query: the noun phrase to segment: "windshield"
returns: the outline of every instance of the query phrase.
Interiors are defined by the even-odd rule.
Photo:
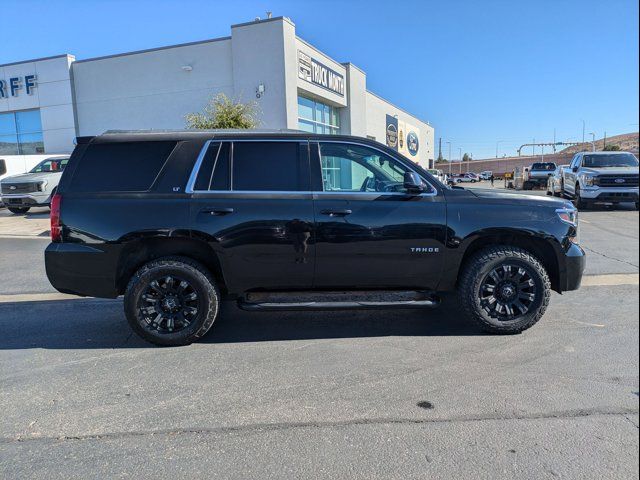
[[[638,167],[639,163],[637,158],[632,154],[626,153],[624,154],[584,155],[583,166],[589,168],[625,167]]]
[[[67,158],[55,158],[51,159],[46,159],[41,162],[28,172],[30,173],[58,172],[63,171],[67,164],[69,159]]]
[[[554,163],[534,163],[531,168],[531,170],[554,171],[556,168],[556,164]]]

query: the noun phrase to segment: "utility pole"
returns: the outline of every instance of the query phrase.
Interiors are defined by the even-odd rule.
[[[450,176],[452,172],[452,167],[451,148],[451,143],[452,142],[448,141],[445,143],[448,144],[448,149],[449,155],[448,154],[449,171]]]
[[[586,124],[584,118],[582,121],[583,126],[582,131],[582,143],[585,143],[585,128]]]
[[[533,138],[533,143],[532,141],[533,145],[532,144],[533,151],[533,155],[535,158],[535,146],[536,140],[537,139]]]
[[[439,137],[439,151],[438,158],[441,159],[442,159],[442,139],[443,138]]]
[[[462,173],[462,149],[463,148],[459,147],[459,159],[460,169],[460,173]]]
[[[604,134],[603,145],[603,150],[606,150],[606,146],[607,134],[605,130]]]
[[[496,144],[496,153],[495,158],[498,158],[499,156],[499,144],[503,142],[504,141],[497,141]]]
[[[592,137],[592,151],[596,152],[595,145],[595,133],[591,132],[589,133]]]
[[[556,141],[556,130],[554,127],[553,134],[553,152],[556,153],[556,145],[555,147]]]

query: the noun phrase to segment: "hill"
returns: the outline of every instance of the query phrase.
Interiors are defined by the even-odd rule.
[[[606,146],[615,145],[619,146],[621,150],[625,151],[638,152],[639,148],[639,132],[624,134],[608,137],[606,138]],[[592,151],[592,145],[590,141],[569,147],[557,153],[568,154],[573,154],[582,151]],[[595,142],[596,151],[601,151],[604,147],[604,139],[600,139]]]

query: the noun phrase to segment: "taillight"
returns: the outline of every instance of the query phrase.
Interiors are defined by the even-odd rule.
[[[51,209],[50,218],[50,222],[51,242],[60,242],[62,239],[62,226],[60,222],[60,215],[62,196],[56,193],[52,196],[50,208]]]

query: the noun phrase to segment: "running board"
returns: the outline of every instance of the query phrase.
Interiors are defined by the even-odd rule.
[[[248,298],[238,300],[239,308],[249,311],[321,311],[395,309],[433,308],[439,306],[440,299],[424,292],[314,292],[307,294],[297,292],[295,293],[271,293],[248,294]],[[374,297],[376,300],[367,300],[366,297]]]

